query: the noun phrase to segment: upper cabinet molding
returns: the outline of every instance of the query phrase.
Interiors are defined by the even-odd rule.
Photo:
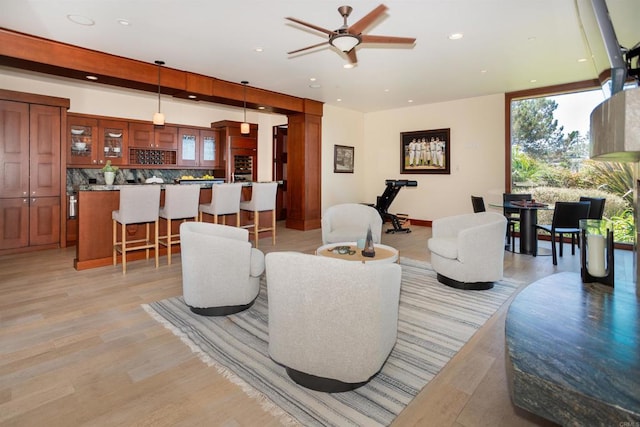
[[[0,65],[86,81],[86,75],[98,76],[98,82],[109,85],[156,93],[158,89],[157,65],[79,47],[0,28]],[[161,90],[163,94],[184,98],[195,94],[198,100],[239,107],[243,105],[245,89],[243,85],[185,71],[162,67]],[[322,114],[323,103],[257,88],[246,87],[247,108],[265,107],[265,111],[288,115],[298,113]]]

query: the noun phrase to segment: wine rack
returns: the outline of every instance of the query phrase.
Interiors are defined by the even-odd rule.
[[[177,152],[170,150],[161,150],[143,149],[133,148],[129,150],[129,164],[136,165],[177,165]]]

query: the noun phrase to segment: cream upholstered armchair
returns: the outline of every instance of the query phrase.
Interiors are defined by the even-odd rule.
[[[481,290],[493,288],[493,282],[502,279],[503,275],[504,247],[504,238],[506,231],[507,221],[504,215],[491,212],[483,212],[442,218],[432,221],[432,237],[428,241],[428,247],[431,252],[431,263],[440,282],[455,288]]]
[[[247,309],[253,304],[259,292],[259,279],[265,269],[264,255],[260,250],[253,248],[248,240],[248,230],[225,225],[197,222],[181,223],[180,230],[183,288],[183,295],[185,302],[194,313],[209,316],[227,315]]]
[[[364,385],[381,369],[396,342],[401,274],[401,268],[397,263],[371,264],[292,252],[273,252],[266,255],[266,265],[269,325],[269,353],[273,360],[286,367],[288,375],[298,384],[318,391],[331,392],[347,391]]]
[[[327,209],[323,215],[321,223],[323,244],[343,242],[353,242],[366,237],[368,226],[371,226],[372,236],[374,243],[381,243],[382,219],[380,215],[376,209],[367,205],[352,203],[333,205]]]

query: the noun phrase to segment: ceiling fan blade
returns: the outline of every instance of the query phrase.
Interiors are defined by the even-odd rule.
[[[369,13],[354,24],[349,27],[348,31],[350,34],[359,35],[377,19],[388,9],[385,5],[381,4]]]
[[[300,52],[318,47],[324,45],[329,44],[328,40],[324,42],[318,43],[318,44],[306,47],[289,52],[288,51],[289,56],[290,54],[294,54]]]
[[[357,62],[356,50],[355,47],[348,52],[347,53],[348,58],[350,62],[350,63],[354,64],[358,63]]]
[[[377,35],[361,35],[361,43],[383,43],[406,44],[411,44],[415,43],[416,38],[402,37],[387,36]]]
[[[315,25],[313,24],[308,23],[295,18],[289,17],[288,17],[284,19],[286,19],[294,22],[308,27],[329,35],[335,34],[335,32]]]

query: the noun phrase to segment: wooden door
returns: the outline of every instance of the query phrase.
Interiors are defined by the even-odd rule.
[[[111,160],[111,163],[115,165],[123,165],[128,163],[128,148],[127,144],[129,127],[127,121],[111,120],[101,120],[99,122],[99,128],[98,135],[100,143],[99,145],[98,162],[101,165],[106,164],[107,160]]]
[[[68,165],[93,165],[97,164],[97,158],[99,141],[98,132],[98,120],[94,118],[80,117],[69,114],[67,118],[66,151],[67,149],[66,161]]]
[[[0,198],[0,250],[22,248],[29,245],[29,197],[22,198]]]
[[[55,107],[31,104],[30,109],[30,138],[29,147],[30,181],[29,214],[29,246],[59,243],[60,239],[60,213],[61,209],[60,192],[60,165],[61,155],[60,151],[61,117],[60,108]]]
[[[152,124],[140,123],[129,123],[129,147],[149,148],[153,148],[155,144],[154,135],[154,127]]]
[[[33,197],[29,199],[29,246],[44,245],[58,243],[60,238],[60,213],[61,209],[60,202],[60,197]]]
[[[0,173],[0,249],[14,249],[28,246],[29,224],[29,104],[2,100],[0,104],[0,169],[3,173]]]
[[[29,155],[30,178],[29,185],[30,197],[41,197],[60,196],[60,137],[61,117],[59,108],[55,107],[31,104],[30,109],[30,130]]]
[[[212,169],[219,168],[222,163],[221,148],[222,144],[218,139],[218,131],[200,130],[199,164],[200,166],[212,168]]]
[[[29,196],[29,104],[10,101],[0,101],[0,171],[0,198],[21,198]]]
[[[284,183],[278,186],[278,189],[276,197],[276,218],[279,220],[285,220],[287,216],[287,158],[287,126],[273,126],[273,181],[281,181]]]
[[[178,131],[178,166],[198,166],[198,161],[200,144],[200,131],[196,129],[181,127]]]
[[[156,148],[168,150],[177,150],[178,146],[178,128],[174,126],[165,126],[161,127],[157,127],[154,132],[155,149]]]

